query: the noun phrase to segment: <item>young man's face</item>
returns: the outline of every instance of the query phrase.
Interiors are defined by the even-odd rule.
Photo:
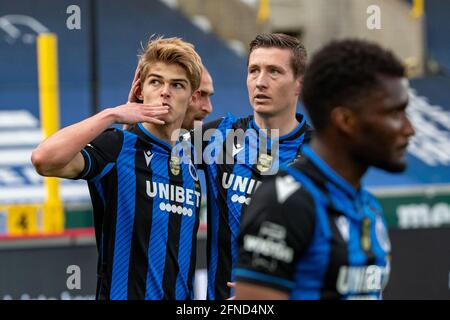
[[[165,116],[160,118],[167,124],[171,124],[180,120],[184,118],[188,104],[192,96],[191,85],[187,77],[185,70],[180,66],[176,64],[166,64],[158,61],[150,66],[144,82],[141,88],[143,104],[159,104],[169,106],[169,112]]]
[[[249,57],[247,80],[249,98],[254,111],[264,116],[275,116],[287,110],[295,109],[301,89],[301,78],[295,78],[291,65],[292,52],[288,49],[273,48],[262,48],[264,47],[253,50]]]
[[[362,102],[361,110],[358,114],[358,129],[355,135],[358,147],[355,151],[355,157],[358,157],[368,165],[377,167],[392,172],[400,172],[406,170],[405,154],[409,139],[415,133],[411,123],[407,117],[406,110],[409,99],[408,90],[409,86],[406,78],[380,77],[380,82],[383,89],[368,95],[366,99]]]
[[[202,121],[208,114],[212,112],[212,105],[210,99],[214,92],[213,84],[212,79],[207,70],[203,70],[199,89],[197,91],[197,98],[195,101],[191,101],[186,112],[185,117],[182,124],[182,128],[189,130],[193,129],[195,121]]]

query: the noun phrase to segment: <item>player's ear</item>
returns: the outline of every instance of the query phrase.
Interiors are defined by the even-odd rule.
[[[330,113],[330,119],[334,126],[346,134],[351,136],[355,134],[357,127],[357,118],[354,111],[346,107],[339,106],[333,108]]]
[[[195,90],[197,91],[194,91],[190,98],[189,103],[189,104],[193,104],[197,103],[197,102],[200,97],[200,90]]]
[[[136,98],[137,98],[142,101],[143,101],[143,98],[141,86],[141,82],[139,81],[137,81],[134,86],[133,88],[133,92]]]
[[[300,96],[303,84],[304,77],[302,76],[298,77],[297,76],[295,90],[295,94],[298,96]]]

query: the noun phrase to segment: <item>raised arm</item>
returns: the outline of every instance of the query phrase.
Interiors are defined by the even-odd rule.
[[[32,153],[31,160],[38,173],[44,176],[54,176],[64,178],[73,178],[78,176],[84,168],[84,160],[81,151],[86,145],[114,123],[129,124],[133,124],[141,122],[148,122],[158,124],[164,124],[164,122],[155,118],[168,112],[168,106],[153,106],[134,103],[128,103],[128,104],[106,109],[95,115],[89,118],[60,130],[42,142]]]

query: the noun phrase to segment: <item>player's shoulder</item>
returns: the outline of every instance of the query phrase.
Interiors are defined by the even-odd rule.
[[[209,129],[226,129],[231,128],[233,124],[236,120],[237,118],[232,114],[228,112],[225,116],[222,117],[215,120],[210,121],[206,123],[202,126],[202,131],[204,132]]]
[[[251,125],[250,125],[254,118],[254,116],[253,115],[249,115],[249,116],[237,118],[234,119],[233,128],[236,129],[241,129],[245,130],[251,127]]]
[[[294,213],[300,210],[313,210],[315,203],[314,195],[311,189],[311,183],[306,183],[308,178],[300,172],[297,173],[305,179],[300,179],[296,174],[295,178],[290,171],[283,167],[276,175],[269,177],[259,186],[254,195],[251,202],[253,206],[270,208],[270,211],[279,212],[290,212]]]
[[[280,172],[264,181],[258,188],[253,196],[249,206],[245,211],[241,217],[241,231],[245,233],[255,231],[267,222],[271,222],[289,229],[296,235],[303,234],[310,234],[316,220],[316,202],[310,191],[299,181],[286,171],[280,171]]]
[[[124,135],[125,134],[136,134],[131,130],[127,130],[125,131],[121,129],[113,127],[111,127],[102,132],[101,135],[112,137],[120,137]]]
[[[372,193],[365,189],[362,189],[361,192],[364,202],[371,210],[373,212],[380,215],[383,215],[383,210],[381,205],[378,199]]]
[[[117,146],[117,145],[121,145],[124,137],[124,131],[121,130],[117,128],[109,128],[104,131],[91,142],[91,144],[95,145],[99,145],[112,146],[113,144]]]

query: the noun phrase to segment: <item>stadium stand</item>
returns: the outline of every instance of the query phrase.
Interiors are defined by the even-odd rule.
[[[427,41],[428,58],[436,59],[439,64],[443,67],[446,74],[450,76],[450,49],[448,37],[450,33],[450,1],[426,0],[425,2]]]

